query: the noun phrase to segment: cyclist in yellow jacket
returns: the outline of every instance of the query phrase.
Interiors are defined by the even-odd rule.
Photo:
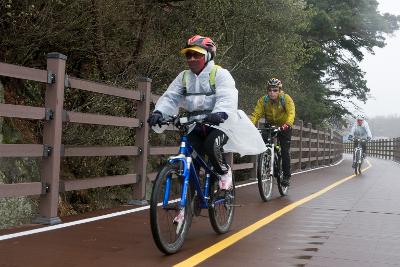
[[[289,186],[291,174],[290,165],[290,148],[292,129],[295,117],[295,105],[291,97],[282,91],[282,83],[279,79],[273,78],[267,82],[267,95],[260,97],[252,114],[250,119],[255,125],[261,117],[265,117],[266,123],[282,128],[278,135],[278,140],[280,144],[281,148],[282,162],[283,178],[281,182],[283,186]]]

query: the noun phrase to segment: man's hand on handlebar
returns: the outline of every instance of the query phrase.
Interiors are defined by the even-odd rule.
[[[147,121],[150,127],[152,127],[158,124],[161,128],[161,123],[163,118],[162,113],[158,111],[154,111],[149,117]]]

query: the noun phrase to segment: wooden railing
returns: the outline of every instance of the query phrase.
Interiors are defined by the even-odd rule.
[[[367,146],[367,152],[368,156],[384,159],[391,160],[398,162],[400,162],[400,137],[395,138],[387,139],[380,139],[368,141]],[[344,153],[353,153],[353,142],[344,142]]]
[[[42,144],[0,144],[0,157],[35,157],[42,158],[41,165],[41,181],[24,183],[8,184],[0,184],[0,197],[7,197],[40,195],[40,205],[38,222],[46,224],[55,224],[61,221],[57,215],[59,192],[128,184],[134,184],[132,194],[137,203],[145,203],[146,181],[155,179],[156,172],[147,173],[148,156],[170,155],[177,153],[177,146],[165,147],[149,146],[149,127],[145,122],[150,110],[150,104],[156,102],[159,96],[151,94],[151,80],[147,78],[140,79],[136,90],[131,90],[79,79],[67,76],[65,72],[66,56],[58,53],[49,53],[47,61],[47,71],[0,63],[0,75],[10,77],[34,81],[46,84],[45,101],[44,107],[34,107],[6,104],[0,104],[0,116],[36,120],[40,120],[44,123]],[[312,129],[311,124],[304,126],[302,121],[298,121],[293,129],[291,156],[292,170],[308,169],[331,164],[341,159],[343,150],[342,137],[338,134],[331,131]],[[136,132],[135,137],[135,143],[130,146],[112,146],[85,147],[65,146],[61,143],[62,127],[65,122],[73,123],[96,124],[134,128]],[[60,178],[60,163],[62,157],[120,156],[126,155],[135,157],[136,172],[123,175],[71,180],[64,180]],[[64,91],[67,87],[124,98],[137,102],[136,117],[122,117],[83,113],[64,110]],[[234,171],[241,170],[249,170],[252,178],[256,177],[257,157],[252,155],[250,162],[235,163],[233,155],[229,154],[227,158]]]

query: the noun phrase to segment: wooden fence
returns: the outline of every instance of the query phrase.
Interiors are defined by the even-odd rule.
[[[398,162],[400,162],[400,137],[389,139],[382,139],[372,140],[367,143],[367,151],[368,156],[384,159],[391,160]],[[353,142],[344,142],[344,153],[353,153]]]
[[[47,70],[42,70],[7,64],[0,62],[0,75],[15,78],[39,82],[46,84],[45,101],[44,107],[36,107],[6,104],[0,104],[0,116],[44,121],[43,144],[0,144],[0,157],[34,157],[41,158],[41,182],[34,182],[7,184],[0,184],[0,197],[31,196],[36,195],[40,196],[39,218],[35,221],[45,224],[57,224],[61,221],[57,214],[59,193],[68,191],[129,184],[134,184],[132,194],[137,203],[145,204],[146,181],[152,181],[156,176],[155,172],[147,173],[148,156],[171,155],[177,153],[177,146],[171,147],[149,146],[149,129],[146,119],[150,111],[150,104],[156,102],[159,96],[151,94],[151,79],[143,78],[138,81],[137,91],[79,79],[66,75],[65,71],[66,61],[66,56],[58,53],[49,53],[47,59]],[[304,125],[302,121],[297,121],[293,129],[291,156],[292,171],[308,169],[331,164],[340,160],[343,152],[342,137],[337,133],[327,130],[313,129],[311,124]],[[62,157],[123,156],[134,156],[136,173],[116,176],[90,178],[86,179],[64,180],[60,176],[60,164]],[[115,146],[111,147],[101,146],[92,147],[88,146],[79,147],[69,146],[64,146],[61,141],[63,126],[65,122],[73,123],[107,125],[112,126],[135,128],[135,143],[130,146]],[[72,88],[124,98],[137,102],[137,108],[136,117],[122,117],[83,113],[64,110],[64,88]],[[250,162],[244,163],[234,163],[234,157],[230,154],[228,160],[234,171],[241,170],[250,170],[250,177],[256,177],[256,156],[252,156]]]

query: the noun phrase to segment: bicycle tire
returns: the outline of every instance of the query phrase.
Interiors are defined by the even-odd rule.
[[[355,173],[356,175],[360,175],[361,173],[361,165],[360,160],[361,162],[361,158],[362,154],[361,156],[362,151],[361,150],[357,150],[355,153]]]
[[[272,197],[273,187],[274,182],[273,179],[273,175],[270,174],[270,169],[271,155],[270,150],[267,150],[267,151],[259,155],[258,159],[257,172],[258,189],[262,200],[265,202],[269,201]]]
[[[153,186],[150,204],[150,220],[152,235],[158,249],[166,254],[175,254],[182,246],[191,224],[192,218],[190,192],[191,191],[190,187],[188,188],[187,199],[185,206],[184,220],[179,228],[179,224],[174,223],[174,220],[180,211],[179,206],[179,201],[181,197],[181,193],[183,186],[183,177],[181,174],[182,167],[179,162],[174,164],[167,163],[158,174]],[[169,192],[168,205],[164,208],[162,204],[164,198],[165,190],[165,185],[168,175],[170,175],[171,186]]]
[[[233,220],[235,205],[235,183],[232,177],[233,181],[231,189],[227,190],[220,190],[218,183],[218,179],[213,177],[210,184],[210,201],[208,210],[210,222],[215,232],[219,234],[223,234],[229,231]]]
[[[281,196],[285,196],[287,195],[289,190],[289,186],[283,186],[281,183],[281,182],[283,178],[283,172],[281,169],[281,162],[279,158],[277,156],[275,159],[275,163],[276,163],[275,167],[277,171],[276,173],[276,177],[278,188],[278,190]]]
[[[278,176],[276,177],[277,179],[278,190],[281,196],[285,196],[287,195],[289,190],[289,186],[283,186],[281,183],[281,181],[283,177],[283,173],[284,172],[280,171]]]

